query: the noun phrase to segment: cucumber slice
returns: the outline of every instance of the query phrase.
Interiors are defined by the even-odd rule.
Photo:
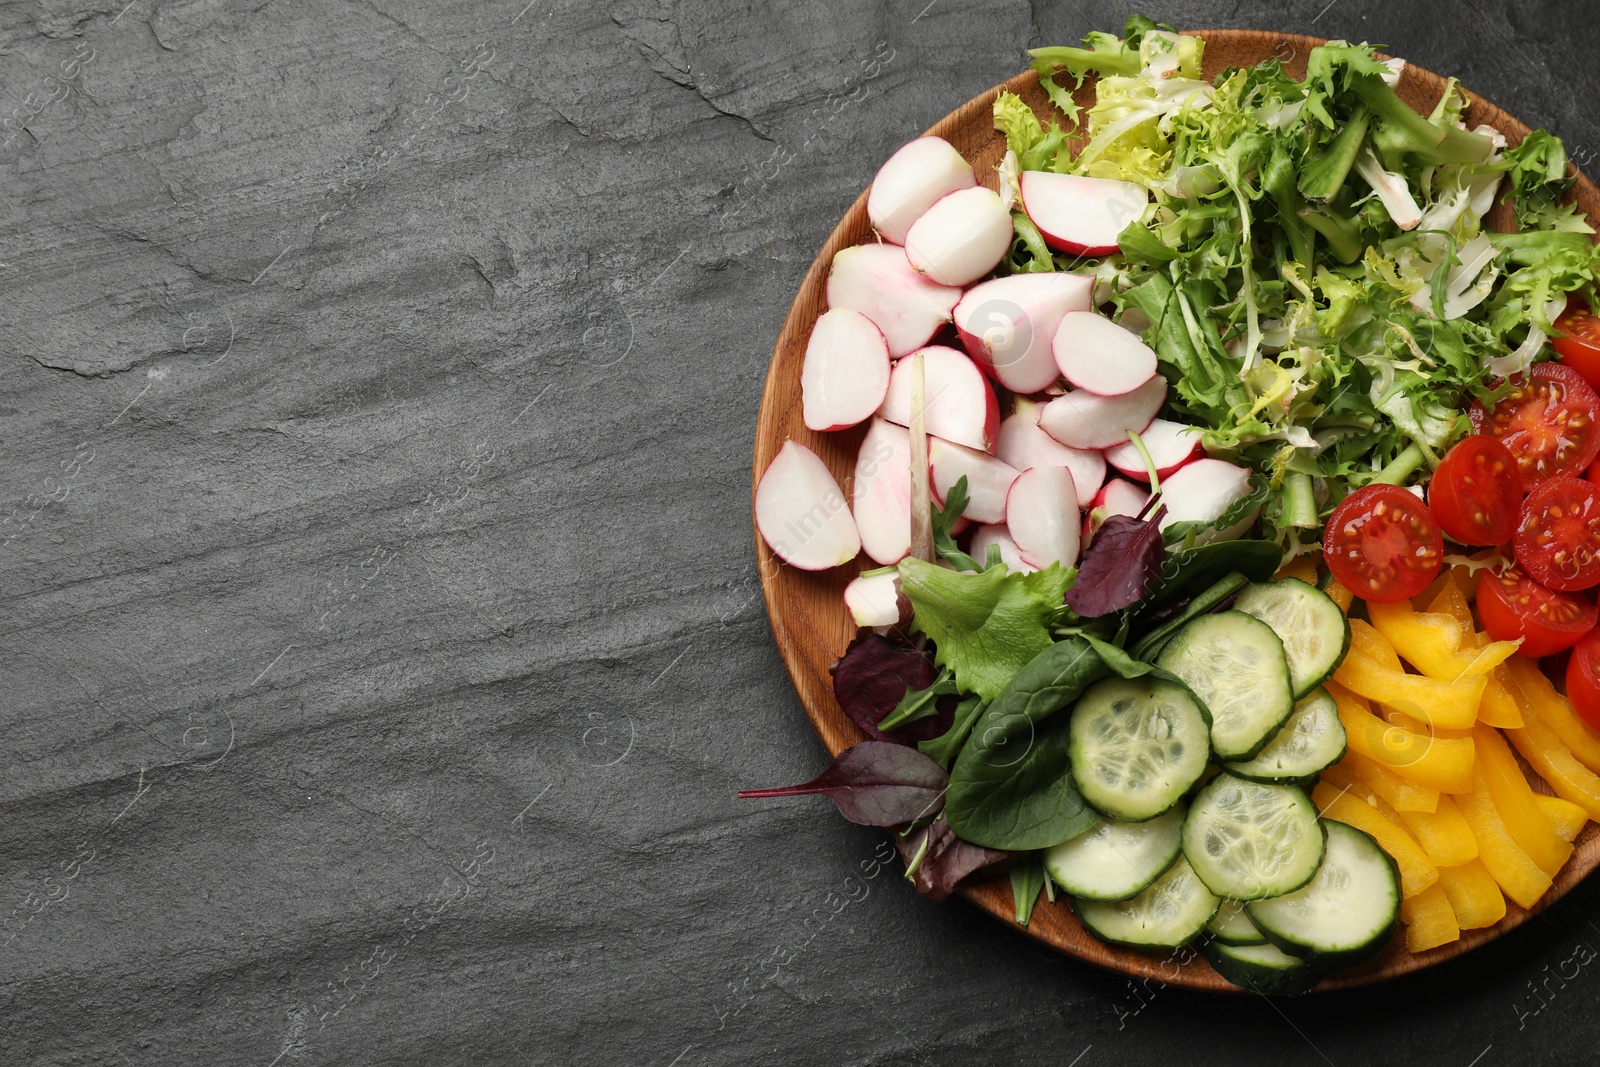
[[[1070,757],[1074,781],[1086,802],[1111,818],[1134,821],[1152,818],[1172,808],[1202,775],[1210,757],[1209,726],[1202,705],[1180,684],[1147,676],[1134,679],[1112,678],[1097,683],[1078,700],[1070,720]]]
[[[1217,914],[1207,925],[1207,930],[1216,941],[1229,945],[1244,946],[1266,944],[1268,939],[1253,924],[1246,913],[1244,902],[1224,899]]]
[[[1074,899],[1073,906],[1083,924],[1092,934],[1109,943],[1135,948],[1172,948],[1184,944],[1199,933],[1217,910],[1220,902],[1196,876],[1189,863],[1181,855],[1167,871],[1146,889],[1130,900],[1115,902]]]
[[[1298,703],[1286,723],[1253,760],[1228,764],[1225,769],[1238,777],[1261,782],[1294,782],[1310,777],[1339,761],[1346,753],[1346,734],[1338,717],[1336,703],[1324,689],[1318,688]]]
[[[1269,625],[1244,612],[1232,610],[1198,617],[1181,629],[1162,651],[1156,663],[1181,679],[1207,707],[1212,720],[1211,745],[1223,762],[1251,760],[1284,723],[1294,708],[1288,667],[1281,640]]]
[[[1305,887],[1274,899],[1252,902],[1247,909],[1252,920],[1273,945],[1302,958],[1319,970],[1332,971],[1365,963],[1378,956],[1396,929],[1400,899],[1399,881],[1395,863],[1365,832],[1332,820],[1326,822],[1327,845],[1325,855],[1312,880]]]
[[[1122,901],[1143,891],[1171,866],[1181,850],[1181,832],[1185,811],[1181,805],[1156,818],[1142,822],[1102,820],[1087,832],[1044,851],[1044,867],[1055,884],[1075,896],[1093,900]]]
[[[1205,947],[1204,954],[1218,974],[1239,987],[1266,995],[1296,995],[1309,991],[1322,976],[1304,961],[1283,952],[1270,944],[1250,945],[1230,945],[1214,940]]]
[[[1329,678],[1343,659],[1350,643],[1350,628],[1347,618],[1335,602],[1324,593],[1300,579],[1286,578],[1272,582],[1247,585],[1235,600],[1234,609],[1256,617],[1271,627],[1283,641],[1294,695],[1297,699],[1306,695]]]
[[[1183,852],[1209,890],[1226,899],[1249,901],[1280,896],[1300,888],[1313,878],[1324,853],[1324,830],[1306,793],[1296,787],[1250,782],[1223,772],[1200,790],[1190,807],[1183,830]]]

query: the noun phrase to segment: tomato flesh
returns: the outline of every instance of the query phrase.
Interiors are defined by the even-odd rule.
[[[1373,484],[1352,492],[1332,512],[1324,536],[1324,557],[1335,578],[1356,596],[1377,603],[1391,603],[1414,596],[1429,585],[1441,569],[1443,549],[1441,534],[1428,507],[1412,493],[1395,485]]]
[[[1521,481],[1514,456],[1498,439],[1481,433],[1464,439],[1447,452],[1428,484],[1428,504],[1442,532],[1456,543],[1473,546],[1499,545],[1509,540],[1516,531],[1522,503]]]
[[[1591,631],[1576,644],[1566,672],[1566,693],[1575,710],[1590,726],[1600,729],[1600,629]]]
[[[1573,477],[1563,477],[1548,481],[1530,493],[1524,504],[1514,543],[1515,555],[1519,565],[1533,578],[1549,588],[1566,593],[1600,586],[1600,485]]]
[[[1564,313],[1554,323],[1557,330],[1564,335],[1553,338],[1551,343],[1561,357],[1562,364],[1573,369],[1595,389],[1600,391],[1600,319],[1595,316],[1581,298],[1571,298]]]
[[[1469,413],[1475,431],[1500,439],[1516,459],[1523,485],[1530,489],[1550,478],[1566,474],[1580,475],[1600,454],[1600,436],[1596,423],[1600,416],[1600,398],[1579,373],[1560,363],[1535,364],[1527,378],[1488,410],[1475,403]]]
[[[1487,568],[1480,573],[1477,587],[1476,604],[1479,621],[1494,640],[1524,640],[1519,654],[1538,659],[1570,648],[1586,633],[1595,627],[1600,611],[1587,598],[1550,590],[1513,565],[1497,575]]]

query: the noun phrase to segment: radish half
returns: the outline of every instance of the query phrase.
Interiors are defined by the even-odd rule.
[[[1204,456],[1200,428],[1156,418],[1139,434],[1156,468],[1157,475],[1163,482],[1186,463]],[[1130,440],[1104,451],[1105,458],[1117,471],[1130,478],[1143,482],[1149,482],[1148,473],[1137,447]]]
[[[823,313],[814,324],[805,354],[801,374],[803,418],[807,428],[824,432],[851,427],[871,416],[882,403],[888,387],[890,372],[889,350],[880,330],[863,313],[838,307]]]
[[[882,565],[892,565],[909,554],[911,539],[911,452],[909,430],[875,417],[864,437],[858,453],[852,488],[853,511],[861,546],[871,558]]]
[[[1053,337],[1052,350],[1054,361],[1064,377],[1074,386],[1102,396],[1116,396],[1128,393],[1149,381],[1156,373],[1157,355],[1137,335],[1095,312],[1085,312],[1070,312],[1064,316]]]
[[[1117,252],[1119,234],[1131,223],[1140,219],[1148,202],[1148,194],[1143,187],[1130,182],[1041,171],[1028,170],[1021,173],[1020,189],[1025,212],[1053,249],[1077,255],[1098,256]]]
[[[859,312],[872,321],[884,335],[891,358],[899,358],[926,344],[940,327],[951,320],[954,307],[961,298],[961,289],[939,285],[911,267],[903,249],[894,245],[874,244],[841,249],[833,259],[826,288],[829,308],[845,308]]]
[[[992,387],[973,361],[957,350],[942,346],[930,346],[920,350],[924,368],[925,423],[928,434],[985,451],[993,450],[999,427],[998,404]],[[911,413],[911,384],[914,367],[912,359],[902,359],[894,365],[879,413],[882,418],[901,426],[909,426]]]
[[[944,285],[965,286],[988,274],[1000,263],[1015,236],[1012,216],[997,193],[980,186],[950,193],[935,204],[912,225],[905,239],[906,256],[914,268]]]
[[[986,566],[990,545],[998,547],[1001,560],[1009,570],[1021,573],[1030,573],[1038,569],[1024,559],[1019,548],[1004,525],[983,525],[976,530],[972,537],[969,554],[982,567]]]
[[[1166,399],[1167,387],[1165,380],[1157,375],[1132,392],[1110,397],[1102,396],[1083,390],[1069,392],[1049,402],[1040,414],[1039,426],[1058,442],[1075,448],[1090,449],[1108,448],[1126,442],[1128,430],[1142,432],[1152,421]]]
[[[997,457],[1020,471],[1039,466],[1064,466],[1072,473],[1080,507],[1086,507],[1104,481],[1107,461],[1101,451],[1072,448],[1061,444],[1040,428],[1037,423],[1041,407],[1024,398],[1018,398],[1017,411],[1001,422],[996,449]]]
[[[965,517],[981,523],[996,523],[1004,521],[1007,495],[1011,485],[1020,474],[1014,467],[984,452],[930,436],[929,443],[929,459],[932,490],[941,508],[945,503],[951,489],[962,476],[967,478],[968,503],[961,514]]]
[[[803,570],[823,570],[852,560],[860,549],[858,532],[840,487],[820,458],[808,448],[791,440],[786,442],[764,472],[756,488],[754,505],[757,528],[774,552],[784,561]]]
[[[1023,558],[1035,567],[1044,567],[1057,562],[1071,567],[1077,560],[1080,543],[1080,527],[1076,491],[1070,472],[1062,467],[1036,467],[1020,474],[1012,484],[1007,500],[1006,525]]]
[[[868,214],[873,226],[884,239],[897,245],[905,243],[907,233],[916,220],[948,194],[977,185],[971,165],[943,138],[928,136],[912,141],[895,152],[883,165],[874,178],[868,196]]]
[[[1092,540],[1093,536],[1110,516],[1119,515],[1137,517],[1144,509],[1151,496],[1147,490],[1123,479],[1113,478],[1107,482],[1097,494],[1084,518],[1083,543],[1086,547]]]
[[[1162,481],[1161,501],[1169,508],[1160,525],[1164,529],[1178,522],[1215,520],[1249,493],[1250,472],[1246,469],[1220,460],[1207,458],[1194,461],[1184,466]],[[1244,532],[1256,518],[1253,513],[1230,529],[1217,532],[1204,540],[1228,540]]]
[[[965,349],[991,377],[1012,391],[1023,394],[1037,392],[1052,384],[1060,374],[1051,353],[1051,343],[1062,318],[1070,312],[1092,309],[1093,277],[1059,272],[1017,274],[980,283],[966,292],[954,309],[953,318]]]
[[[898,573],[892,570],[859,575],[845,587],[843,599],[856,625],[860,627],[885,627],[899,624],[903,617],[904,599],[900,592]]]

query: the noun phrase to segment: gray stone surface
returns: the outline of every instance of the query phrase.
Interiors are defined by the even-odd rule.
[[[889,150],[1022,65],[1022,49],[1121,25],[1122,5],[812,0],[772,6],[691,0],[241,3],[236,0],[121,0],[88,8],[55,2],[0,4],[0,687],[0,1064],[914,1064],[1565,1063],[1592,1058],[1599,977],[1566,961],[1599,938],[1596,888],[1581,889],[1519,935],[1438,972],[1365,993],[1287,1005],[1145,990],[1032,945],[962,904],[931,905],[870,859],[880,840],[817,802],[739,803],[735,788],[805,779],[824,762],[771,644],[750,548],[749,456],[760,383],[782,315],[816,247]],[[1594,15],[1577,4],[1290,2],[1154,3],[1152,13],[1182,26],[1256,26],[1379,40],[1569,137],[1581,159],[1597,147]]]

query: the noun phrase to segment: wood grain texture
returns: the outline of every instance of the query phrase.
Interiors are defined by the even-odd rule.
[[[769,616],[780,653],[811,722],[831,754],[866,738],[840,709],[832,693],[830,669],[855,633],[840,594],[859,568],[857,563],[817,575],[782,565],[757,532],[755,544]],[[848,495],[855,457],[863,430],[823,434],[806,429],[801,421],[800,370],[812,324],[826,308],[825,286],[830,263],[837,250],[872,239],[864,190],[820,249],[797,294],[775,348],[763,394],[755,441],[752,487],[785,440],[794,439],[817,452]],[[1600,864],[1600,825],[1591,822],[1578,838],[1576,850],[1540,904],[1528,911],[1508,902],[1507,916],[1492,928],[1465,932],[1459,941],[1418,955],[1406,952],[1400,932],[1375,962],[1325,980],[1319,990],[1365,985],[1432,966],[1505,934],[1556,900]],[[1024,933],[1063,952],[1114,971],[1195,989],[1240,992],[1198,958],[1188,962],[1112,948],[1086,934],[1064,902],[1040,904]],[[1277,56],[1294,77],[1303,77],[1306,55],[1322,38],[1254,31],[1189,31],[1206,39],[1205,72],[1208,79],[1227,69]],[[968,159],[982,182],[994,187],[994,169],[1004,154],[1004,141],[992,128],[992,108],[999,86],[959,107],[926,132],[945,138]],[[1011,890],[1005,879],[987,879],[962,887],[964,897],[1002,921],[1014,925]],[[1413,106],[1428,112],[1444,90],[1444,77],[1408,64],[1397,90]],[[1498,128],[1515,145],[1529,132],[1526,125],[1469,90],[1468,126],[1486,123]],[[1026,71],[1002,86],[1020,95],[1042,115],[1050,112],[1036,75]],[[1600,192],[1581,175],[1573,194],[1586,215],[1600,219]],[[1092,84],[1079,91],[1080,104],[1092,102]]]

